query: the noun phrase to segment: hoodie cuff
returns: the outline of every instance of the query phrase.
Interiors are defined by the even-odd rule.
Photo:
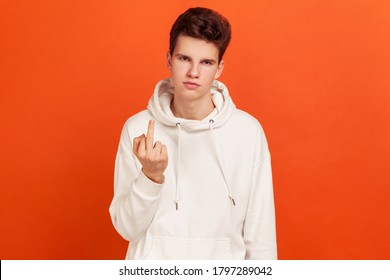
[[[141,171],[138,178],[137,183],[137,184],[139,188],[142,192],[143,193],[148,196],[154,197],[158,196],[161,190],[161,189],[164,185],[164,183],[160,184],[156,183],[151,180]]]

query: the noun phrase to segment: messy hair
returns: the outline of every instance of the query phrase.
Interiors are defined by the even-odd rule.
[[[201,39],[214,44],[219,49],[219,62],[220,62],[230,42],[231,36],[231,27],[227,19],[218,13],[208,8],[196,7],[198,8],[190,8],[178,17],[172,26],[170,33],[169,48],[170,54],[172,55],[176,45],[177,39],[179,35],[184,35],[199,39]]]

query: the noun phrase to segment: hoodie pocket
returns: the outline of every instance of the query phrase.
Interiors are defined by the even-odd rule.
[[[181,239],[158,236],[154,236],[153,239],[151,249],[146,259],[217,259],[232,259],[230,242],[229,238],[201,239]]]

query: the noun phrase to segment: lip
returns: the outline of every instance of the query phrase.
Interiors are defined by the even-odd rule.
[[[192,82],[183,82],[184,86],[188,89],[198,89],[196,88],[200,87],[200,85],[196,83]]]

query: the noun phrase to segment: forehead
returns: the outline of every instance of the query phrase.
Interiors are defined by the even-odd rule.
[[[208,42],[204,40],[195,38],[188,36],[183,35],[179,35],[177,39],[176,45],[174,50],[174,54],[179,54],[186,55],[193,58],[202,58],[213,59],[217,60],[218,58],[219,51],[217,47],[214,43]]]

